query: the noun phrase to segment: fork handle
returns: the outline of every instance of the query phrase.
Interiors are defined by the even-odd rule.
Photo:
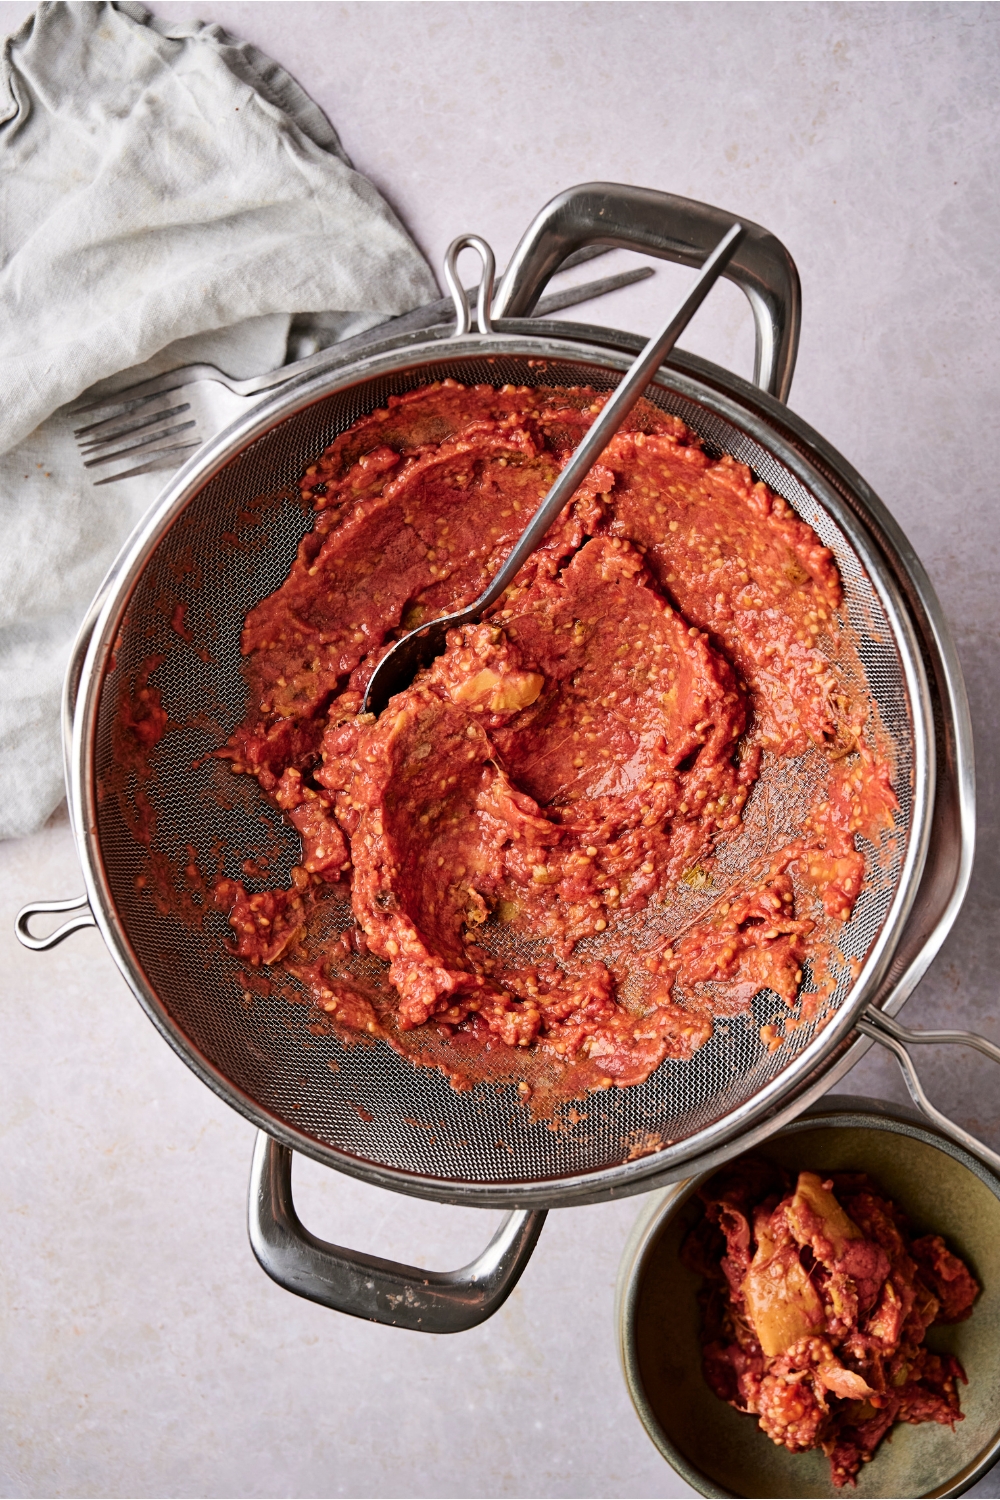
[[[241,397],[250,397],[280,387],[300,376],[353,360],[363,351],[399,334],[418,333],[448,324],[455,312],[452,298],[444,298],[382,322],[361,333],[327,347],[303,359],[240,381],[214,366],[202,363],[185,366],[70,408],[77,415],[112,407],[140,405],[146,398],[166,394],[197,381],[214,381]],[[654,274],[651,267],[642,268],[573,286],[545,297],[535,305],[534,316],[540,317],[602,296]],[[596,247],[568,257],[560,269],[566,269],[607,252],[610,247]],[[118,413],[113,420],[121,422],[124,414]]]
[[[365,331],[276,370],[242,381],[224,378],[224,383],[238,395],[254,395],[283,385],[292,379],[319,369],[329,369],[334,363],[351,361],[368,346],[401,334],[434,328],[450,321],[454,315],[456,303],[454,294],[384,321]],[[535,308],[535,316],[545,316],[554,311],[588,301],[653,274],[651,268],[642,269],[574,286],[547,298]],[[539,294],[554,272],[583,262],[570,255],[546,274]],[[205,366],[206,376],[219,380],[219,373]],[[596,254],[603,254],[611,246],[597,249]],[[584,259],[594,258],[584,253]]]
[[[400,334],[430,328],[448,320],[453,314],[453,303],[450,296],[386,320],[361,333],[317,351],[313,354],[264,374],[241,381],[227,380],[230,389],[241,395],[254,395],[285,384],[292,379],[319,369],[325,369],[342,358],[354,359],[360,349],[373,342]]]

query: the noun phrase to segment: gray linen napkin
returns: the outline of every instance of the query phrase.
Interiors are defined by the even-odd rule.
[[[41,826],[63,796],[58,703],[67,656],[79,622],[118,548],[161,489],[165,476],[154,473],[95,490],[80,461],[64,406],[92,386],[110,390],[184,363],[206,360],[238,378],[262,372],[436,297],[438,291],[424,259],[373,185],[351,168],[334,129],[319,109],[278,65],[213,25],[164,23],[138,3],[43,4],[3,49],[0,87],[0,838],[20,835]]]

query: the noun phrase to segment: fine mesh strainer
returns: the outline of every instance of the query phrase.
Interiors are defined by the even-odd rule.
[[[902,1042],[962,1039],[1000,1060],[1000,1048],[964,1034],[906,1033],[890,1018],[925,971],[963,899],[971,856],[972,776],[968,715],[955,657],[925,575],[889,516],[848,464],[783,407],[793,368],[799,319],[797,274],[779,241],[752,224],[727,273],[748,293],[757,325],[757,388],[691,356],[673,355],[646,397],[696,430],[710,454],[732,454],[783,497],[833,551],[844,586],[843,620],[858,649],[842,669],[869,698],[888,747],[900,809],[894,828],[866,849],[865,888],[837,942],[842,953],[827,1011],[768,1052],[759,1029],[784,1009],[769,991],[755,998],[752,1015],[719,1021],[713,1038],[688,1062],[665,1061],[642,1086],[594,1093],[555,1120],[532,1121],[509,1077],[456,1094],[439,1072],[415,1066],[380,1041],[346,1042],[316,1026],[305,998],[254,985],[226,948],[226,916],[151,899],[150,861],[183,886],[188,865],[246,880],[249,890],[288,883],[301,854],[299,839],[250,782],[213,756],[246,712],[239,638],[246,613],[282,583],[312,518],[295,489],[300,473],[351,422],[430,380],[613,389],[642,340],[605,330],[523,320],[552,270],[585,243],[614,243],[699,265],[732,220],[717,209],[652,192],[599,183],[567,191],[544,209],[526,233],[503,280],[490,334],[444,330],[388,340],[358,362],[337,362],[282,389],[200,451],[175,478],[116,563],[83,631],[68,679],[65,728],[72,817],[88,886],[85,899],[27,906],[17,919],[21,939],[40,949],[95,921],[150,1019],[205,1082],[260,1127],[251,1187],[251,1243],[266,1270],[289,1289],[357,1315],[431,1331],[456,1331],[487,1318],[511,1290],[532,1250],[547,1208],[643,1191],[739,1152],[795,1115],[848,1068],[873,1037],[896,1050],[916,1099],[932,1114]],[[297,1221],[290,1190],[291,1147],[369,1181],[428,1198],[486,1206],[515,1206],[482,1257],[458,1273],[430,1274],[319,1243]],[[721,853],[723,876],[794,837],[803,804],[788,792],[787,762],[766,760],[746,809],[744,833]],[[143,779],[115,767],[114,729],[121,701],[143,671],[160,691],[170,722]],[[649,935],[671,936],[713,898],[685,889],[664,906],[631,919]],[[68,911],[70,920],[48,937],[32,937],[28,921],[40,911]],[[347,903],[323,910],[331,937],[354,923]],[[369,984],[383,983],[381,962],[359,954],[352,961]],[[610,954],[622,929],[586,941],[595,958]],[[1000,1161],[948,1121],[948,1132],[1000,1166]],[[255,882],[245,863],[265,855],[268,872]],[[642,1000],[639,973],[623,997]]]

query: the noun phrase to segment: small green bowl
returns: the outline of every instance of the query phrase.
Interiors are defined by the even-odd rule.
[[[672,1467],[701,1495],[721,1497],[858,1497],[935,1497],[963,1495],[1000,1457],[1000,1181],[975,1158],[906,1109],[860,1098],[832,1097],[822,1101],[754,1152],[790,1170],[861,1170],[870,1173],[922,1232],[939,1232],[969,1265],[983,1289],[967,1322],[930,1330],[927,1343],[936,1351],[957,1354],[970,1382],[960,1389],[965,1420],[952,1429],[936,1424],[898,1424],[858,1475],[857,1488],[835,1489],[823,1453],[792,1454],[769,1441],[752,1417],[735,1411],[711,1392],[702,1375],[696,1276],[681,1264],[679,1249],[699,1210],[694,1193],[713,1173],[707,1172],[653,1195],[634,1227],[621,1262],[616,1301],[619,1352],[632,1402],[652,1441]]]

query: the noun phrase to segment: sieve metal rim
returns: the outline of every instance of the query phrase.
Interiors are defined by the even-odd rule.
[[[450,358],[489,358],[505,352],[524,357],[570,360],[620,372],[629,360],[597,340],[582,342],[563,336],[563,324],[530,337],[512,330],[490,338],[437,339],[401,348],[389,346],[348,367],[313,375],[285,388],[219,436],[178,473],[147,520],[135,532],[109,575],[80,674],[70,758],[73,815],[91,904],[106,941],[132,990],[167,1041],[215,1092],[279,1140],[322,1161],[370,1181],[422,1196],[479,1204],[559,1203],[635,1191],[686,1171],[705,1155],[745,1149],[746,1133],[772,1112],[767,1130],[779,1123],[772,1113],[794,1092],[797,1081],[814,1074],[840,1045],[883,978],[915,894],[926,854],[934,768],[932,721],[928,687],[917,637],[902,595],[859,516],[797,449],[779,442],[766,416],[754,416],[738,398],[743,381],[690,356],[669,363],[656,382],[716,411],[735,426],[749,432],[800,478],[840,525],[876,587],[897,635],[908,643],[900,653],[910,699],[917,765],[915,808],[906,864],[883,927],[850,997],[824,1032],[753,1099],[677,1146],[649,1158],[572,1176],[526,1182],[464,1183],[370,1163],[288,1127],[219,1072],[176,1026],[147,981],[118,916],[102,866],[95,813],[93,755],[96,714],[105,664],[123,614],[147,560],[179,514],[222,467],[252,441],[307,406],[345,388],[388,373],[397,375]],[[786,410],[753,389],[758,405],[772,404],[787,418]]]

